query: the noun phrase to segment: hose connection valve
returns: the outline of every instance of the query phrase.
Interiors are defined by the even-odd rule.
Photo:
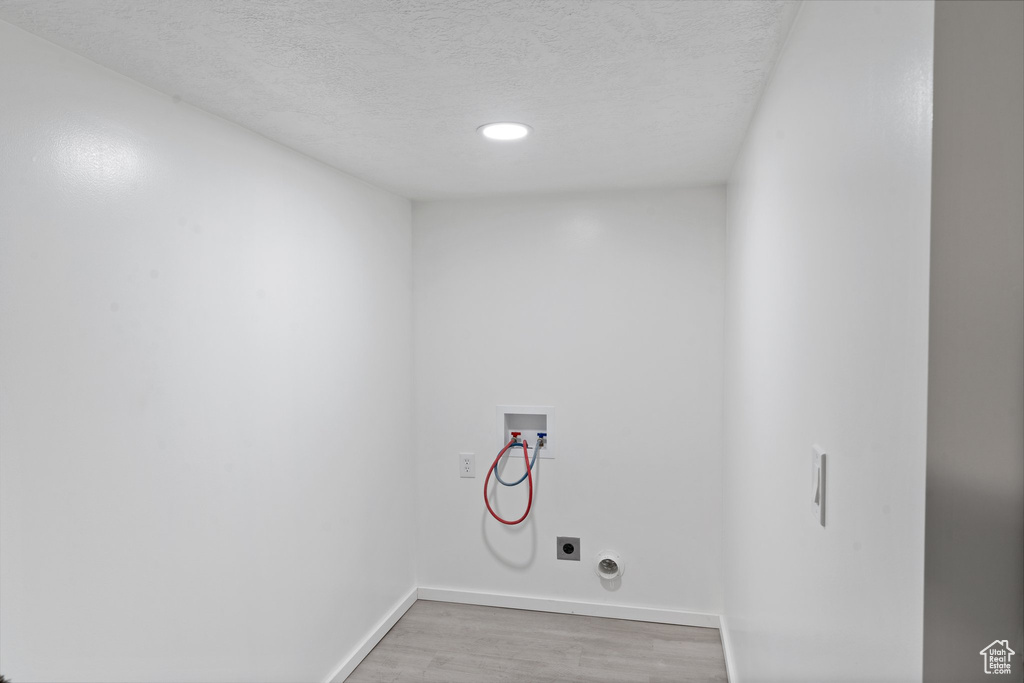
[[[545,432],[537,432],[538,441],[535,447],[539,448],[544,447],[546,443],[546,436],[547,436]]]

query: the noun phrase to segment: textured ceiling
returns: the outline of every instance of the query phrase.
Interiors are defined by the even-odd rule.
[[[498,193],[699,184],[724,181],[796,9],[797,2],[745,1],[557,0],[0,0],[0,18],[152,87],[221,116],[368,181],[416,199]],[[522,121],[534,127],[535,134],[517,143],[490,143],[474,131],[482,123],[501,120]]]

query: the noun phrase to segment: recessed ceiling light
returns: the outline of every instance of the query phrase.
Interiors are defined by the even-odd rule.
[[[493,140],[505,141],[521,139],[527,136],[533,130],[528,126],[522,123],[506,122],[498,122],[482,125],[477,130],[484,136]]]

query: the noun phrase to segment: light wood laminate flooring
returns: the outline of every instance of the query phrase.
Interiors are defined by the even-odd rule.
[[[551,683],[557,681],[611,683],[728,683],[719,630],[623,620],[418,600],[347,679],[346,683],[481,683],[502,682]]]

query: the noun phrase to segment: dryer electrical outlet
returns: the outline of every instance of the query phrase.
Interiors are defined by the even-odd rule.
[[[556,559],[561,560],[580,561],[580,537],[557,536],[556,541]]]
[[[545,446],[540,449],[539,458],[553,459],[557,436],[554,430],[554,407],[547,406],[499,405],[496,409],[498,440],[497,447],[498,451],[511,439],[511,432],[520,432],[531,450],[537,445],[538,434],[545,434]]]

